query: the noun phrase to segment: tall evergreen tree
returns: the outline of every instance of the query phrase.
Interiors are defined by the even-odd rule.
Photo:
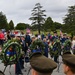
[[[53,22],[55,30],[60,29],[62,29],[62,24],[58,22],[54,22],[54,24]]]
[[[67,25],[75,25],[75,5],[73,6],[69,6],[68,13],[64,16],[66,16],[64,19],[64,23]]]
[[[63,27],[65,31],[74,33],[75,35],[75,5],[73,6],[69,6],[68,11],[69,12],[65,15],[64,20],[63,20],[65,25]]]
[[[38,31],[40,35],[40,27],[44,24],[45,20],[45,16],[47,16],[43,13],[46,11],[41,9],[42,7],[40,3],[36,3],[34,9],[33,7],[32,14],[31,15],[33,16],[28,19],[32,20],[32,25],[37,25],[38,27]]]
[[[0,12],[0,29],[8,29],[8,25],[6,16],[2,13],[4,12]]]
[[[53,30],[54,26],[53,25],[53,21],[51,17],[48,17],[46,20],[44,25],[43,26],[43,27],[45,31],[48,30]]]
[[[9,29],[12,30],[14,29],[14,24],[12,20],[9,22]]]

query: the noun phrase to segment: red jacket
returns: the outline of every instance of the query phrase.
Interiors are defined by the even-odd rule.
[[[6,39],[5,38],[3,33],[0,33],[0,39],[2,40]]]

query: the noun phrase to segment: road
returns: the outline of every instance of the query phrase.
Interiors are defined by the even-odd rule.
[[[59,68],[57,68],[53,71],[52,75],[65,75],[63,72],[63,68],[61,67],[63,67],[62,63],[62,59],[60,55],[59,59],[61,64],[59,69],[59,73],[57,69]],[[10,65],[12,66],[7,66],[7,67],[4,73],[6,74],[4,75],[15,75],[15,65]],[[30,68],[30,63],[25,63],[24,67],[25,65],[25,69],[22,70],[23,75],[27,75]],[[3,63],[0,63],[0,70],[3,71],[5,67]],[[31,72],[29,72],[29,75],[31,75]]]

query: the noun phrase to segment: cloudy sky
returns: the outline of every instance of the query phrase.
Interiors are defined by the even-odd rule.
[[[68,6],[72,6],[75,5],[75,0],[0,0],[0,13],[1,11],[6,15],[8,23],[10,20],[14,20],[13,21],[15,25],[18,23],[23,22],[21,23],[26,23],[31,24],[31,21],[29,19],[31,15],[31,11],[35,6],[35,4],[39,2],[43,7],[44,8],[41,8],[46,10],[46,14],[47,16],[45,17],[49,17],[50,16],[54,22],[55,21],[61,23],[63,23],[63,18],[67,12]]]

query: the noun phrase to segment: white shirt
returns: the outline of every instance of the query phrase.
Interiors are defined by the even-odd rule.
[[[75,39],[74,41],[73,39],[71,48],[73,49],[75,45]]]

